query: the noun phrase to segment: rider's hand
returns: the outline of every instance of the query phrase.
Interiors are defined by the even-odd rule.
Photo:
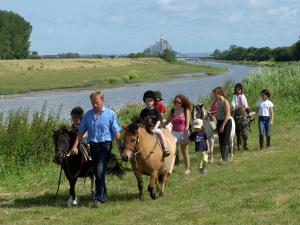
[[[78,153],[78,148],[76,147],[74,148],[72,148],[70,152],[70,155],[77,155]]]

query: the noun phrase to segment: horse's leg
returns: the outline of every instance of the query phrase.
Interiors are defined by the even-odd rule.
[[[168,176],[169,175],[167,171],[165,171],[162,176],[161,187],[161,191],[160,195],[163,196],[164,194],[164,190]]]
[[[242,138],[243,136],[243,148],[244,150],[248,150],[248,131],[243,131]]]
[[[175,165],[178,166],[179,164],[180,159],[179,154],[179,144],[176,144],[176,152],[175,161]]]
[[[67,204],[68,207],[71,207],[77,205],[77,201],[75,193],[75,186],[77,179],[77,178],[72,177],[69,175],[67,176],[69,183],[70,186],[69,191],[69,198]]]
[[[142,175],[139,171],[135,170],[134,169],[134,173],[136,177],[138,183],[139,195],[140,200],[142,201],[144,200],[143,185]]]
[[[214,137],[210,137],[212,138],[208,138],[210,151],[209,160],[210,163],[212,163],[214,159],[213,158],[214,143]]]
[[[160,176],[161,178],[161,174],[157,177],[156,182],[156,187],[157,191],[159,194],[160,196],[162,194],[162,190],[160,180],[161,180]]]
[[[150,181],[148,186],[148,190],[152,199],[156,199],[157,197],[155,192],[154,191],[154,186],[156,182],[158,174],[158,171],[153,171],[151,175],[150,176]]]
[[[236,129],[237,144],[237,149],[240,150],[241,140],[241,131],[238,129]]]

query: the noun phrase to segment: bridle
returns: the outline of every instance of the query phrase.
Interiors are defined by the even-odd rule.
[[[131,152],[132,156],[131,158],[130,156],[130,160],[134,160],[136,165],[136,168],[138,168],[138,166],[137,159],[138,159],[141,152],[144,151],[144,148],[140,148],[139,150],[140,140],[140,139],[138,135],[136,135],[136,139],[135,144],[133,148],[129,148],[127,149]],[[156,138],[156,142],[153,149],[146,158],[146,159],[149,158],[152,153],[154,153],[155,148],[158,143],[159,142],[157,136]],[[138,151],[136,150],[139,149]]]

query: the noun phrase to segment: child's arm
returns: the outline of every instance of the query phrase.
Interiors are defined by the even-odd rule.
[[[269,110],[270,114],[270,126],[272,126],[273,125],[274,113],[273,107],[272,106]]]
[[[154,129],[158,129],[161,123],[162,122],[158,120],[155,125],[154,128]]]

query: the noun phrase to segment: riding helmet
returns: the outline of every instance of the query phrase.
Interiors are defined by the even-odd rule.
[[[156,91],[154,92],[155,94],[156,100],[159,99],[159,101],[164,100],[162,97],[162,95],[160,91]]]
[[[78,107],[74,107],[71,111],[70,115],[72,116],[76,116],[80,117],[80,119],[83,117],[84,113],[84,111],[81,107],[77,106]]]
[[[144,103],[146,99],[147,98],[151,98],[155,101],[156,101],[156,97],[155,92],[151,90],[148,90],[144,93],[143,98]]]

